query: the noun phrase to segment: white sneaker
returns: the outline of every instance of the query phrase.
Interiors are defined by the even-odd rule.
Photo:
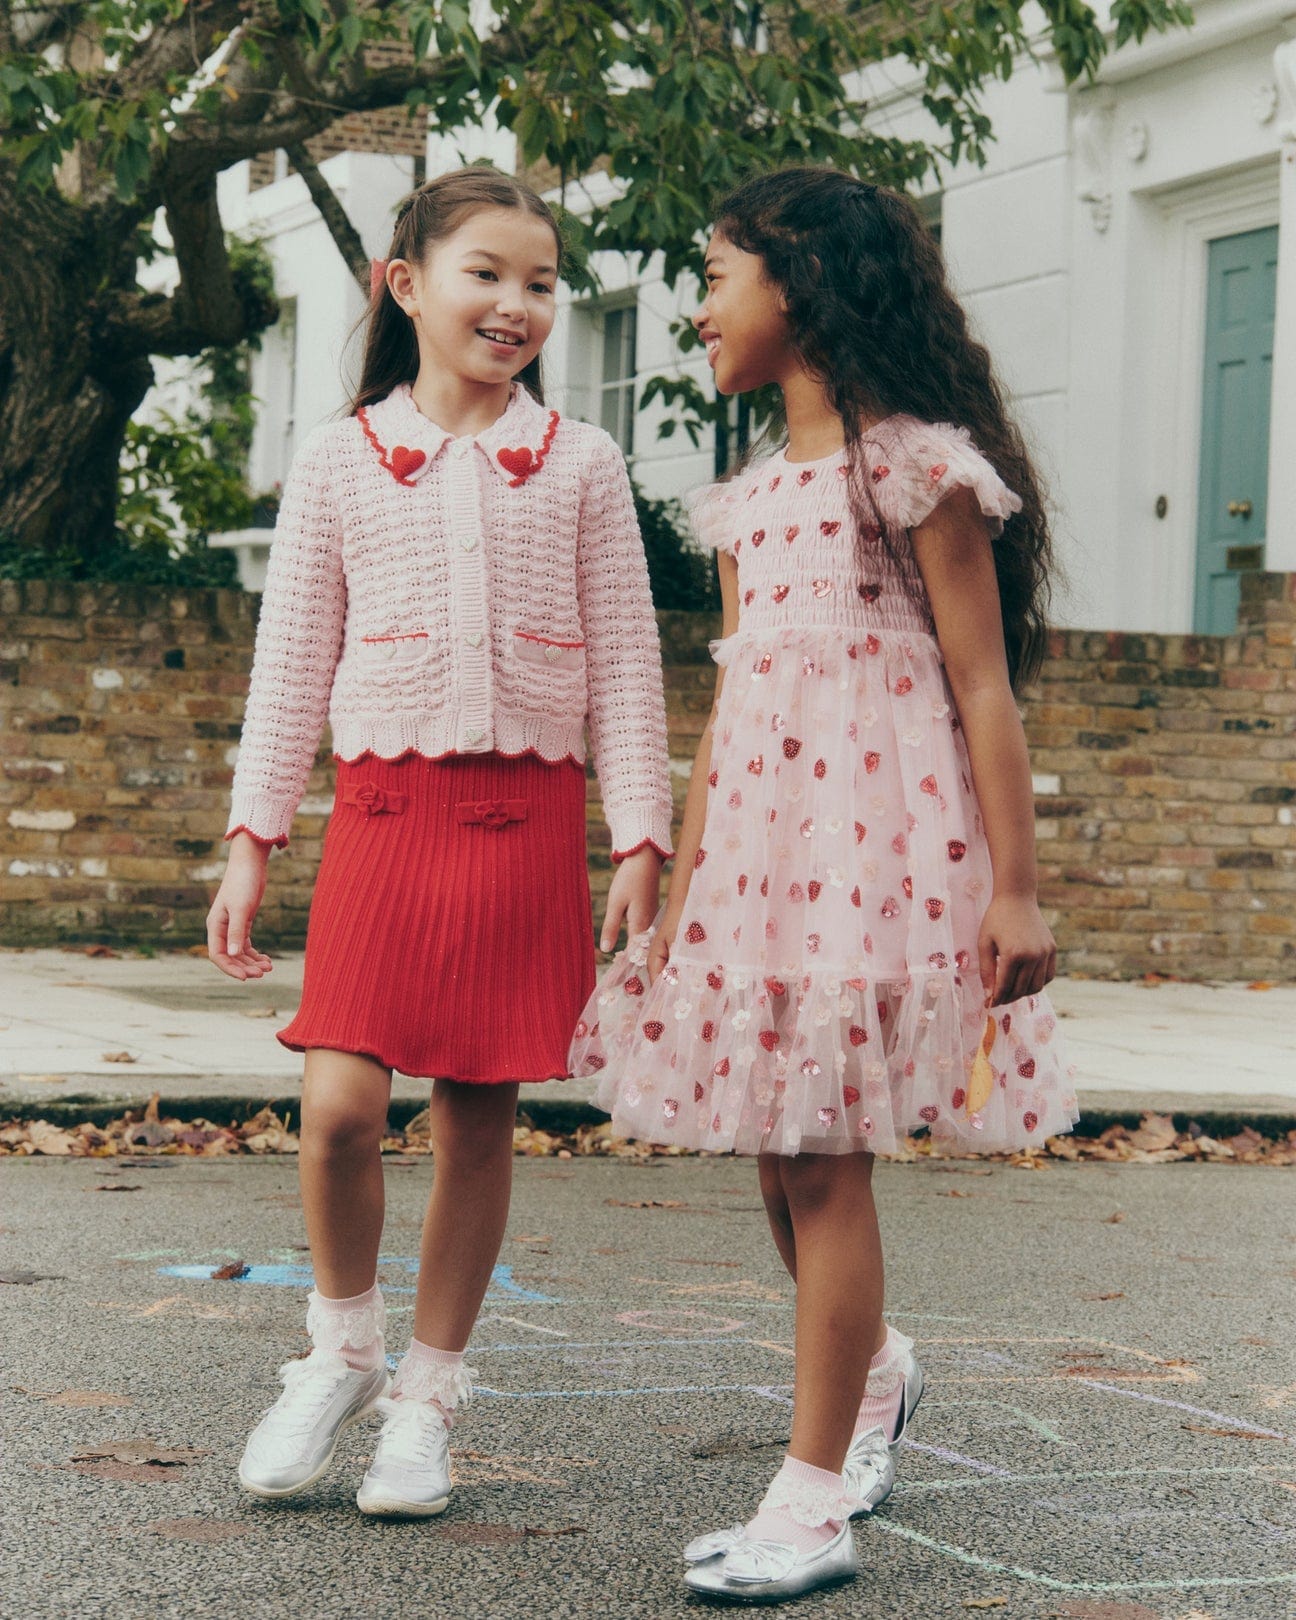
[[[297,1494],[318,1480],[330,1465],[340,1434],[372,1411],[391,1385],[384,1360],[374,1371],[353,1370],[339,1355],[316,1348],[305,1360],[289,1362],[279,1370],[285,1391],[262,1418],[248,1438],[238,1470],[239,1483],[249,1492],[262,1498],[282,1498]]]
[[[449,1427],[442,1411],[432,1402],[423,1400],[383,1398],[376,1403],[385,1419],[373,1460],[355,1498],[360,1511],[368,1515],[413,1518],[430,1517],[444,1512],[450,1498]]]

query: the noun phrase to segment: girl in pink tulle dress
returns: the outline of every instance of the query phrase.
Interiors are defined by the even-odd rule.
[[[790,1454],[755,1520],[690,1544],[688,1584],[711,1597],[775,1598],[848,1577],[854,1568],[848,1521],[890,1491],[896,1445],[923,1384],[909,1341],[882,1324],[881,1256],[869,1177],[874,1156],[922,1128],[944,1149],[989,1151],[1034,1146],[1076,1121],[1075,1094],[1043,987],[1054,971],[1054,944],[1035,902],[1032,782],[1011,683],[1030,674],[1041,653],[1049,533],[1027,454],[945,280],[938,250],[905,199],[830,171],[799,170],[751,181],[720,210],[707,260],[708,297],[696,321],[723,394],[775,382],[786,403],[787,441],[694,502],[698,537],[717,551],[725,610],[715,708],[695,764],[668,902],[655,930],[616,960],[586,1009],[572,1049],[573,1074],[600,1076],[599,1099],[621,1135],[756,1156],[776,1242],[798,1285],[797,1398]]]

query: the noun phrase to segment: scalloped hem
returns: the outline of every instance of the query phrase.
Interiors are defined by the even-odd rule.
[[[674,850],[664,849],[652,838],[645,838],[628,850],[622,851],[613,851],[611,858],[613,862],[618,864],[625,859],[647,848],[653,849],[661,858],[665,862],[674,858]]]
[[[334,750],[331,756],[335,763],[356,764],[367,759],[376,759],[388,764],[398,763],[415,756],[430,763],[440,763],[449,759],[466,758],[487,758],[492,755],[511,760],[532,757],[546,764],[557,765],[568,763],[584,768],[585,760],[569,751],[560,755],[550,756],[533,747],[514,752],[496,748],[478,753],[466,753],[462,750],[452,749],[436,754],[429,754],[411,746],[396,754],[386,755],[368,746],[350,757]]]
[[[270,836],[258,833],[250,827],[241,823],[227,831],[223,836],[223,842],[230,842],[240,833],[246,833],[262,846],[268,848],[284,848],[288,846],[289,840],[286,835]]]

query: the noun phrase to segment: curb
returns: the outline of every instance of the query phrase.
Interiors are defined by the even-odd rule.
[[[269,1094],[260,1099],[220,1094],[197,1098],[189,1097],[170,1103],[162,1096],[163,1115],[185,1121],[202,1118],[216,1123],[247,1120],[268,1105],[280,1117],[300,1114],[300,1091],[289,1094]],[[1240,1108],[1210,1108],[1199,1110],[1177,1109],[1171,1114],[1176,1130],[1183,1133],[1194,1123],[1209,1136],[1222,1140],[1248,1127],[1266,1137],[1282,1137],[1296,1129],[1296,1114]],[[87,1122],[100,1126],[144,1105],[143,1100],[106,1100],[90,1093],[63,1097],[41,1105],[25,1104],[8,1111],[0,1103],[0,1122],[41,1118],[59,1126]],[[575,1101],[528,1099],[518,1107],[518,1123],[529,1127],[562,1134],[606,1122],[609,1116],[592,1104]],[[1142,1111],[1137,1108],[1085,1107],[1078,1136],[1095,1137],[1114,1124],[1133,1129],[1139,1125]],[[424,1101],[393,1099],[388,1114],[389,1126],[401,1130],[426,1107]]]

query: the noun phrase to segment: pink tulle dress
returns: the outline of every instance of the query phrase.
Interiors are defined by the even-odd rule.
[[[794,464],[780,451],[704,494],[694,506],[699,538],[737,558],[741,617],[735,634],[711,648],[726,673],[715,726],[704,833],[668,967],[649,985],[646,935],[615,959],[584,1011],[570,1054],[573,1075],[600,1074],[598,1098],[621,1135],[709,1150],[780,1154],[885,1151],[922,1126],[947,1149],[1014,1150],[1070,1128],[1079,1116],[1048,997],[1029,997],[986,1014],[977,963],[978,928],[991,895],[991,867],[965,746],[908,532],[956,488],[971,490],[995,533],[1020,504],[961,429],[892,416],[872,430],[864,447],[871,490],[892,541],[858,531],[849,511],[845,454]]]

